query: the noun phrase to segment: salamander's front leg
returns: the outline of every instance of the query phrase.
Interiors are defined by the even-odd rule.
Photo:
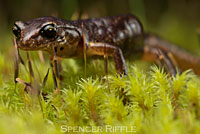
[[[90,54],[97,55],[108,56],[112,56],[114,59],[115,67],[117,71],[117,73],[123,75],[121,74],[127,75],[128,73],[126,63],[122,53],[121,49],[116,46],[111,45],[106,43],[98,43],[88,42],[87,49],[87,53]]]

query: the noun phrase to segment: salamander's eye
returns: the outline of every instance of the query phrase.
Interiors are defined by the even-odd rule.
[[[21,29],[15,24],[12,29],[13,33],[16,37],[16,38],[20,38],[21,34]]]
[[[46,25],[40,30],[40,34],[44,37],[49,38],[55,38],[57,35],[57,29],[56,25],[52,24],[48,24]]]

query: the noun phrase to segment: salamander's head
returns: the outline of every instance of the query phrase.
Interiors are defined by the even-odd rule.
[[[69,28],[68,23],[67,23],[63,20],[53,17],[43,17],[41,18],[37,18],[26,22],[18,21],[14,23],[13,29],[12,29],[16,39],[16,42],[19,48],[25,50],[41,50],[48,51],[50,52],[54,46],[58,46],[63,48],[63,46],[69,49],[70,45],[74,45],[75,44],[74,40],[76,41],[79,39],[75,39],[80,36],[78,32],[79,31],[74,30],[70,26],[70,31]]]

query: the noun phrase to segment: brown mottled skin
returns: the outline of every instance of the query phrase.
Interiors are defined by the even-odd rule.
[[[200,66],[200,60],[197,58],[185,52],[174,47],[155,36],[144,34],[143,31],[142,25],[138,19],[134,16],[130,14],[126,15],[109,17],[99,18],[94,18],[82,20],[71,21],[63,20],[58,18],[52,17],[46,17],[38,18],[25,22],[17,21],[13,29],[17,29],[20,33],[16,36],[16,40],[18,47],[24,50],[40,50],[50,52],[48,53],[53,54],[53,48],[56,48],[56,55],[60,57],[66,58],[75,57],[80,57],[84,55],[83,49],[84,45],[83,40],[85,40],[86,50],[86,56],[98,55],[102,55],[112,56],[114,59],[116,69],[119,74],[123,73],[127,75],[127,69],[123,54],[126,56],[139,54],[144,55],[141,57],[145,60],[156,61],[160,60],[159,56],[163,56],[166,63],[171,73],[175,73],[174,68],[176,61],[178,66],[184,70],[192,67],[197,74]],[[56,32],[55,36],[49,38],[42,34],[42,30],[48,25],[52,25]],[[185,66],[182,61],[186,62],[190,62],[190,65]],[[185,55],[189,55],[189,59],[183,57],[181,54]],[[194,67],[192,63],[198,64],[198,67]],[[181,51],[178,53],[174,51]]]

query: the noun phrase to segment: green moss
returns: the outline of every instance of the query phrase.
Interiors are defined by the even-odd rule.
[[[134,133],[167,133],[165,134],[174,133],[198,133],[200,130],[200,83],[199,78],[189,71],[179,74],[175,77],[171,77],[161,69],[155,66],[152,66],[150,71],[144,72],[136,66],[132,66],[133,62],[129,63],[129,77],[121,77],[110,72],[107,83],[104,76],[103,65],[103,61],[98,60],[90,61],[89,62],[94,64],[88,64],[87,75],[91,75],[87,78],[84,78],[84,66],[74,60],[69,60],[69,62],[65,61],[64,60],[65,66],[62,73],[65,77],[60,87],[61,93],[56,93],[54,89],[52,77],[49,76],[47,84],[43,90],[47,95],[45,100],[42,95],[38,96],[31,95],[23,91],[24,87],[23,83],[15,86],[12,78],[4,78],[4,72],[1,72],[2,85],[0,88],[0,133],[7,134],[13,133],[28,134],[44,133],[53,134],[61,133],[61,131],[67,131],[66,126],[94,127],[94,126],[102,128],[102,132],[110,132],[105,128],[109,125],[113,127],[120,126],[126,126],[128,130],[137,131]],[[36,66],[34,66],[36,77],[37,88],[41,87],[41,81],[39,77],[43,78],[48,68],[48,63],[41,64],[37,59],[35,62],[40,71],[37,75]],[[29,75],[25,68],[22,65],[19,77],[29,83]],[[2,64],[5,60],[4,56],[0,57],[0,66],[5,68],[4,64]],[[94,74],[95,70],[102,70],[98,75]],[[112,63],[109,64],[109,69],[114,69]],[[112,132],[120,133],[120,129]],[[126,133],[126,129],[121,133]]]

